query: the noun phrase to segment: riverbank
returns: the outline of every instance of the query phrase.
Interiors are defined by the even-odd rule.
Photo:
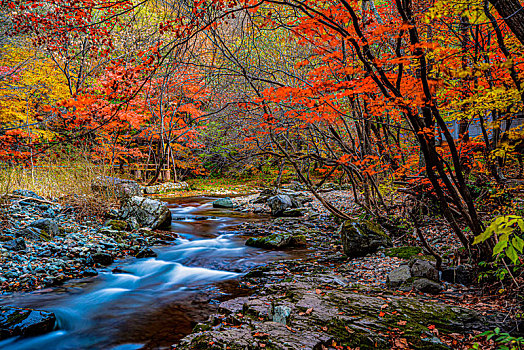
[[[495,348],[495,344],[482,337],[476,338],[480,333],[498,327],[514,334],[519,334],[519,321],[514,319],[511,310],[501,308],[500,301],[483,295],[475,285],[467,286],[460,283],[472,283],[472,272],[467,272],[458,284],[436,278],[438,282],[432,282],[436,288],[423,292],[412,286],[408,289],[391,287],[387,282],[391,273],[413,265],[428,267],[432,273],[438,273],[432,266],[432,257],[424,254],[421,249],[398,246],[410,241],[409,237],[396,236],[395,247],[380,250],[362,257],[348,259],[343,250],[338,223],[321,207],[319,202],[306,192],[287,192],[294,196],[302,196],[302,216],[275,218],[264,222],[241,224],[238,230],[262,240],[271,237],[272,241],[280,242],[275,236],[301,236],[309,252],[301,259],[279,261],[250,271],[241,280],[241,285],[254,291],[251,296],[231,299],[219,305],[219,312],[195,327],[192,334],[184,338],[176,348],[183,349],[337,349],[469,349],[477,343],[484,349]],[[457,248],[450,234],[428,224],[424,229],[430,243],[440,252],[447,252]],[[269,214],[272,208],[259,198],[264,195],[256,194],[231,199],[240,211]],[[351,210],[351,197],[347,191],[333,190],[325,196],[341,205],[345,200],[347,212]],[[449,271],[457,271],[455,267],[449,267],[455,257],[449,253],[444,260],[444,278],[449,279]],[[292,244],[283,249],[298,249]]]
[[[18,291],[28,292],[58,285],[70,279],[96,276],[98,269],[112,264],[114,260],[130,257],[152,255],[147,249],[152,245],[167,244],[178,237],[174,232],[143,229],[131,230],[126,222],[118,219],[105,219],[94,217],[88,219],[81,217],[75,209],[44,198],[30,191],[15,190],[3,209],[2,231],[0,235],[0,290],[2,294]]]

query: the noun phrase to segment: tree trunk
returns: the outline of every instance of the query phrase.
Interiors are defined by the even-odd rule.
[[[520,0],[488,0],[495,8],[504,21],[508,26],[520,42],[524,45],[524,9],[519,1]]]

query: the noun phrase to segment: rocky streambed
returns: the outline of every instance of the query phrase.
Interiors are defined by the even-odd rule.
[[[331,269],[310,263],[285,262],[252,271],[245,277],[244,282],[258,287],[255,295],[233,299],[220,304],[218,314],[212,316],[207,322],[197,325],[193,333],[181,341],[177,349],[379,349],[406,348],[421,349],[451,349],[442,339],[451,334],[458,335],[476,334],[496,325],[504,325],[504,315],[500,313],[485,314],[465,308],[427,300],[426,298],[402,294],[352,283],[339,275],[333,273]]]
[[[110,215],[114,216],[102,222],[78,218],[73,208],[61,205],[43,198],[30,191],[20,190],[13,192],[13,196],[4,209],[3,215],[5,219],[0,236],[0,289],[2,293],[17,291],[32,291],[54,286],[73,278],[97,276],[97,268],[110,265],[117,259],[132,256],[144,257],[151,254],[149,246],[171,243],[178,237],[176,233],[170,231],[154,230],[161,225],[151,226],[136,224],[134,228],[116,212]],[[136,211],[140,206],[130,204],[122,209],[126,216],[136,222],[136,216],[129,214],[132,208]],[[163,218],[164,222],[170,221],[170,212],[165,205],[160,205],[162,213],[169,218]],[[147,217],[159,218],[156,214]]]
[[[13,202],[9,208],[10,226],[3,230],[4,241],[0,261],[3,283],[0,317],[1,347],[11,349],[59,349],[78,348],[151,349],[176,347],[182,349],[300,349],[393,348],[448,349],[453,342],[469,340],[475,334],[498,326],[513,332],[518,326],[498,310],[486,308],[479,310],[465,308],[450,298],[467,292],[467,288],[444,277],[420,249],[390,248],[392,240],[384,231],[364,221],[342,226],[318,209],[317,203],[303,191],[289,190],[283,192],[265,191],[258,195],[231,199],[207,197],[172,199],[166,207],[169,213],[146,198],[131,196],[115,218],[102,223],[77,222],[70,210],[27,192],[19,193],[24,199]],[[11,292],[16,290],[37,291],[29,293]]]

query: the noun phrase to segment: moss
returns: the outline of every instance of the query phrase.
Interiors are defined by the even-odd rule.
[[[194,333],[198,333],[207,331],[211,329],[212,327],[208,324],[203,323],[199,323],[193,328],[192,332]]]
[[[254,238],[253,237],[248,239],[245,244],[249,246],[261,248],[266,248],[273,249],[284,248],[288,246],[293,245],[294,241],[290,235],[282,234],[274,234],[269,236]]]
[[[52,238],[50,232],[45,229],[40,229],[40,233],[39,236],[41,240],[47,241],[51,241]]]
[[[359,327],[354,324],[349,323],[348,321],[342,319],[334,318],[327,326],[327,332],[334,337],[339,344],[351,348],[359,347],[361,350],[382,349],[390,349],[391,347],[387,341],[379,335],[371,330],[363,327]]]
[[[404,259],[409,259],[414,256],[416,256],[422,252],[422,248],[420,247],[406,246],[401,246],[403,247],[398,247],[386,249],[385,251],[385,255],[389,257],[396,257]]]
[[[301,246],[306,245],[307,241],[306,236],[302,234],[296,234],[298,235],[293,235],[293,244],[296,245]]]
[[[365,227],[367,230],[380,235],[387,237],[389,237],[385,232],[383,228],[377,223],[370,220],[365,220],[362,222],[365,226]]]
[[[105,224],[105,226],[107,226],[114,230],[121,231],[127,230],[128,224],[126,221],[120,220],[108,220]]]

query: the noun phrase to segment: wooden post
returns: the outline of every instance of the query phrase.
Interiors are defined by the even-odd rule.
[[[163,170],[163,181],[165,182],[170,181],[170,170],[171,169],[167,168]]]

